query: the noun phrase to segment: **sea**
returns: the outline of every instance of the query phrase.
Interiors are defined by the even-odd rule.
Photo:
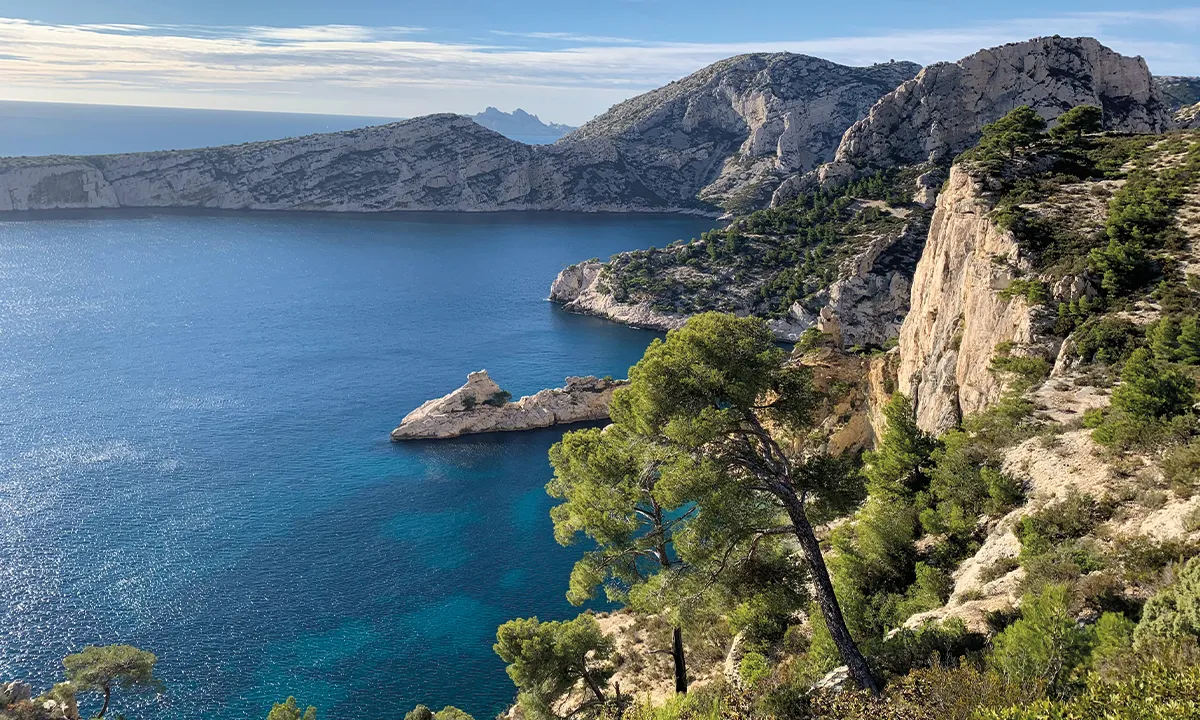
[[[0,156],[89,155],[209,147],[341,131],[394,122],[400,118],[364,116],[283,113],[8,101],[0,101]],[[554,136],[510,134],[510,138],[529,144],[553,142]]]
[[[483,720],[504,709],[516,693],[492,647],[496,626],[514,617],[568,618],[580,611],[564,600],[570,568],[583,549],[555,544],[544,486],[551,476],[546,453],[563,428],[402,444],[390,443],[388,433],[411,408],[460,386],[469,372],[484,368],[515,397],[562,384],[568,374],[624,375],[656,334],[566,313],[546,300],[550,281],[569,262],[694,236],[711,226],[708,220],[679,216],[529,213],[362,215],[124,211],[0,217],[0,679],[25,679],[41,691],[62,677],[61,658],[89,644],[128,643],[157,653],[162,693],[115,692],[113,711],[134,720],[258,720],[287,695],[319,708],[321,720],[401,717],[417,703],[458,706]],[[84,712],[98,710],[97,697],[84,697]]]

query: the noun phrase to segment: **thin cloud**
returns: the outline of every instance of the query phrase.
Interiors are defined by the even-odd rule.
[[[799,52],[857,66],[899,58],[923,63],[957,59],[981,48],[1050,33],[1096,36],[1120,52],[1143,55],[1159,74],[1200,74],[1200,56],[1195,42],[1164,42],[1162,34],[1200,25],[1199,8],[1170,11],[1074,13],[1039,19],[1021,19],[981,26],[759,43],[671,43],[565,33],[491,33],[491,39],[457,43],[431,40],[424,28],[339,25],[288,27],[213,27],[98,24],[84,25],[51,24],[0,18],[0,76],[6,79],[0,95],[7,99],[213,107],[391,116],[410,116],[439,111],[473,112],[484,106],[523,107],[557,121],[582,122],[617,101],[685,75],[719,59],[746,52]]]

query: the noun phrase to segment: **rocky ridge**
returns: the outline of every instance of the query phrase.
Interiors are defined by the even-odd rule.
[[[1155,81],[1170,109],[1175,110],[1200,102],[1200,77],[1174,76],[1156,76]]]
[[[886,93],[918,72],[918,64],[897,61],[858,69],[803,55],[779,53],[741,55],[718,62],[679,81],[621,103],[573,133],[559,143],[566,148],[596,144],[611,148],[648,187],[676,186],[679,201],[696,197],[721,206],[750,207],[763,204],[781,179],[791,173],[805,172],[832,158],[842,133]]]
[[[960,166],[953,167],[946,189],[939,196],[925,248],[912,279],[911,308],[900,329],[898,387],[916,404],[918,424],[927,431],[941,432],[957,424],[963,416],[979,411],[998,399],[1005,386],[990,368],[997,344],[1009,343],[1028,349],[1044,343],[1050,344],[1042,353],[1054,358],[1059,347],[1043,335],[1048,319],[1019,295],[1007,296],[1002,292],[1030,267],[1011,232],[998,228],[990,215],[994,203],[985,197],[983,184]]]
[[[428,401],[407,415],[391,434],[392,441],[453,438],[461,435],[534,429],[556,425],[607,419],[609,402],[615,389],[623,385],[625,381],[587,377],[568,377],[564,387],[544,390],[515,401],[492,380],[485,369],[468,375],[466,384],[443,397]]]
[[[946,162],[976,143],[985,124],[995,121],[1018,106],[1027,105],[1049,120],[1078,105],[1093,105],[1103,109],[1105,129],[1134,133],[1158,133],[1172,127],[1170,108],[1142,58],[1121,56],[1092,38],[1067,38],[1054,36],[986,49],[953,63],[936,63],[925,68],[913,79],[902,84],[873,106],[867,116],[845,131],[833,162],[820,168],[817,175],[822,182],[838,182],[874,169],[931,162]],[[794,181],[777,191],[776,202],[785,201],[794,190]]]
[[[1175,118],[1178,125],[1184,129],[1200,129],[1200,102],[1194,105],[1180,109],[1176,114]]]
[[[671,211],[718,214],[716,205],[737,197],[769,198],[775,178],[809,169],[831,158],[841,133],[885,93],[919,69],[909,62],[854,69],[799,54],[762,54],[733,57],[661,89],[623,103],[552,145],[528,146],[487,129],[465,116],[435,115],[358,130],[216,148],[103,156],[0,159],[0,212],[84,208],[163,207],[354,212],[544,210],[595,211]]]

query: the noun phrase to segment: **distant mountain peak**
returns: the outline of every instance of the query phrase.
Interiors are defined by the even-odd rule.
[[[507,113],[489,105],[484,111],[471,117],[477,123],[512,139],[531,144],[544,144],[551,143],[577,128],[563,124],[544,122],[536,115],[519,108]]]

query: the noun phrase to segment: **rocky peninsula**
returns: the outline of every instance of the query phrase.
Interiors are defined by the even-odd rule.
[[[614,391],[627,381],[592,377],[567,377],[565,387],[547,389],[511,402],[511,395],[492,380],[485,369],[468,375],[466,384],[445,396],[428,401],[407,415],[391,434],[392,441],[454,438],[462,435],[534,429],[561,424],[603,420],[608,418],[608,406]]]

